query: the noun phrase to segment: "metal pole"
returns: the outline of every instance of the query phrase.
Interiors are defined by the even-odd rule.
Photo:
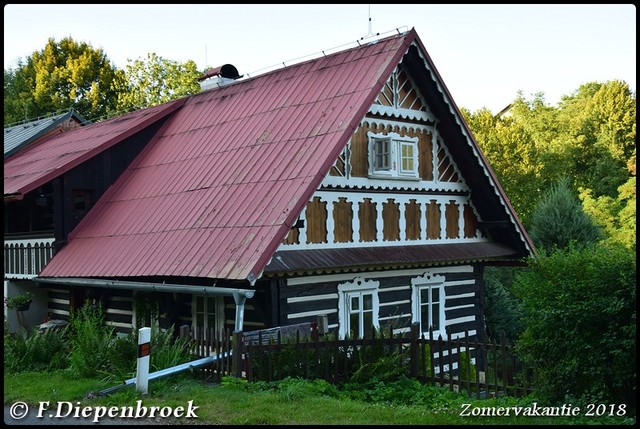
[[[138,353],[136,377],[136,389],[143,394],[148,394],[149,370],[150,353],[151,349],[150,346],[151,328],[149,327],[144,327],[139,329],[138,342]]]

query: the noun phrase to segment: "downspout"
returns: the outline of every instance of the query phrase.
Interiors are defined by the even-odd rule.
[[[247,296],[246,294],[241,294],[237,292],[234,292],[233,295],[236,306],[235,325],[235,331],[238,332],[243,330],[243,325],[245,304]]]

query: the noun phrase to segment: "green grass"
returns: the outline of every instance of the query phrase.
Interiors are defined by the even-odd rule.
[[[406,399],[403,404],[386,401],[373,402],[354,399],[360,392],[337,389],[325,383],[290,380],[279,383],[249,383],[243,380],[225,378],[220,385],[206,384],[187,373],[149,382],[149,395],[140,395],[133,386],[127,386],[107,396],[88,399],[88,394],[113,386],[117,383],[73,376],[69,371],[56,371],[47,373],[31,372],[4,375],[4,402],[6,406],[20,400],[36,406],[40,401],[67,401],[80,402],[81,407],[102,405],[113,406],[135,406],[139,399],[146,406],[186,406],[190,400],[196,407],[197,420],[180,419],[172,422],[166,419],[161,423],[244,425],[281,425],[288,424],[315,425],[398,425],[477,425],[481,424],[500,425],[570,425],[601,424],[612,425],[635,424],[635,418],[586,417],[468,417],[460,416],[464,403],[470,403],[472,407],[527,406],[534,399],[495,398],[477,401],[441,388],[423,386],[403,394]],[[388,391],[380,396],[394,397],[393,386],[389,384],[374,386]],[[373,392],[371,385],[362,387]]]

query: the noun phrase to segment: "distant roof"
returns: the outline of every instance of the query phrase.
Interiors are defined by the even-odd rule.
[[[390,37],[362,44],[357,47],[284,68],[90,126],[56,137],[5,161],[5,193],[24,194],[162,118],[168,118],[135,159],[68,236],[68,242],[41,271],[40,277],[192,277],[254,281],[267,271],[271,258],[362,120],[398,64],[403,60],[421,74],[419,85],[442,124],[442,138],[451,143],[450,151],[478,192],[474,204],[485,221],[505,220],[511,240],[507,245],[515,252],[499,250],[499,256],[527,254],[532,245],[491,169],[476,144],[414,30]]]
[[[85,119],[72,109],[68,112],[44,118],[39,118],[35,120],[14,125],[4,128],[4,159],[35,141],[60,125],[69,119],[73,119],[78,123],[84,125],[91,123]]]
[[[121,141],[127,137],[151,124],[172,111],[185,100],[175,100],[175,101],[158,106],[137,111],[124,116],[85,126],[56,135],[39,144],[27,148],[19,152],[4,162],[4,197],[11,195],[20,197],[46,183]]]

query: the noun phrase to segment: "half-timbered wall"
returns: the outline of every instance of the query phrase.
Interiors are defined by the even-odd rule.
[[[339,286],[359,278],[367,280],[374,280],[380,284],[377,289],[378,303],[378,321],[380,328],[387,330],[390,324],[395,333],[408,332],[412,321],[412,280],[418,279],[426,274],[444,277],[444,330],[448,336],[456,337],[461,336],[467,331],[472,337],[482,332],[481,303],[482,284],[481,279],[482,275],[479,268],[468,265],[461,266],[360,273],[354,274],[341,274],[307,277],[289,278],[286,284],[280,287],[281,325],[285,325],[316,321],[318,316],[327,315],[329,329],[337,332],[339,328]]]

